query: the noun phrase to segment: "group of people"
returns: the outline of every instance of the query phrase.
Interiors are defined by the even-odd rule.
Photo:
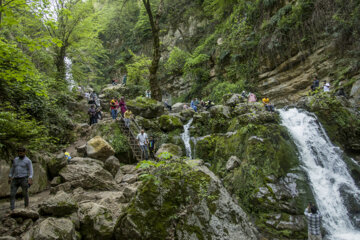
[[[248,103],[252,103],[257,102],[257,99],[255,94],[250,92],[247,95],[246,91],[242,91],[241,95],[241,99],[242,97],[243,101],[247,101]],[[266,111],[273,112],[275,111],[274,105],[271,103],[269,97],[265,96],[262,100],[262,102],[264,106]]]
[[[203,100],[199,101],[196,97],[195,99],[192,99],[190,103],[190,108],[197,112],[201,109],[208,111],[211,107],[215,106],[215,103],[211,100],[206,100],[208,101]],[[189,109],[189,106],[186,104],[184,104],[183,109]]]
[[[90,126],[98,122],[98,120],[101,120],[102,118],[101,105],[100,100],[95,91],[91,92],[85,92],[85,97],[88,101],[88,104],[90,104],[90,108],[88,109],[89,121]]]
[[[314,78],[313,84],[311,86],[311,91],[314,92],[320,89],[320,81],[316,75]],[[347,97],[347,96],[345,92],[344,88],[341,82],[340,81],[338,89],[335,94],[335,96],[340,96]],[[330,92],[331,90],[331,86],[329,82],[324,82],[323,88],[323,92]]]
[[[120,101],[115,97],[114,96],[110,102],[110,110],[112,118],[113,119],[115,120],[117,117],[119,113],[124,117],[125,111],[126,113],[127,108],[124,97],[121,97]]]

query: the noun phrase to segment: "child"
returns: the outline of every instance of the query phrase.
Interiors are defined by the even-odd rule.
[[[70,164],[71,157],[70,153],[65,150],[67,149],[63,149],[64,154],[68,164]]]
[[[149,146],[150,158],[155,159],[154,153],[155,149],[155,141],[153,137],[151,135],[149,142]]]

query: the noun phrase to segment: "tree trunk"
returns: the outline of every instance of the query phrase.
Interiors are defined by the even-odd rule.
[[[66,74],[65,63],[66,47],[64,46],[62,46],[56,49],[55,64],[57,69],[56,80],[60,81],[58,82],[63,82],[65,83]]]
[[[159,34],[160,30],[159,25],[159,21],[161,14],[162,0],[160,1],[159,8],[154,19],[151,8],[150,0],[142,0],[148,15],[152,31],[153,43],[153,57],[151,65],[149,68],[149,72],[150,74],[149,78],[151,93],[152,98],[159,101],[162,101],[162,96],[160,88],[158,84],[157,77],[157,72],[161,55],[160,50],[160,43]]]

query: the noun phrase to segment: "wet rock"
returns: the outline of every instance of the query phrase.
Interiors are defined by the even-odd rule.
[[[113,156],[115,152],[111,145],[102,138],[100,136],[96,136],[87,142],[86,146],[87,146],[86,152],[88,157],[98,159],[105,161],[108,157]]]
[[[78,208],[76,203],[70,194],[68,194],[62,191],[58,191],[56,195],[50,198],[39,205],[39,213],[42,215],[49,215],[57,217],[62,217],[70,214],[76,211],[77,211]]]
[[[182,150],[179,146],[172,144],[162,144],[158,150],[155,155],[155,157],[159,159],[164,158],[166,159],[168,157],[163,154],[165,153],[169,153],[173,155],[173,157],[177,158],[182,156]]]
[[[111,156],[105,161],[104,168],[108,171],[114,176],[115,176],[118,171],[120,167],[120,163],[118,159],[115,156]]]
[[[227,162],[226,165],[226,170],[229,171],[233,170],[234,169],[239,166],[241,161],[240,160],[239,158],[235,156],[231,156]]]
[[[76,240],[76,234],[75,227],[71,220],[63,218],[47,218],[38,225],[36,227],[32,235],[32,239],[41,240]]]
[[[35,211],[28,209],[18,208],[20,209],[15,209],[14,211],[10,213],[10,217],[14,218],[31,219],[35,221],[36,220],[39,218],[39,214]]]
[[[112,239],[112,235],[114,227],[114,221],[111,214],[109,210],[103,206],[99,204],[91,202],[87,202],[82,204],[81,202],[80,207],[78,212],[81,224],[80,228],[80,232],[83,238],[91,240],[103,239],[102,240]]]

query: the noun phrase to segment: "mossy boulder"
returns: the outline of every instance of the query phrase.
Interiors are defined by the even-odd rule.
[[[159,124],[157,120],[158,119],[147,119],[143,117],[139,116],[136,116],[135,120],[140,127],[146,129],[144,130],[160,131]]]
[[[305,107],[312,112],[316,113],[320,121],[326,130],[327,134],[333,142],[340,146],[344,149],[351,152],[360,153],[360,114],[348,106],[347,107],[348,102],[340,97],[335,97],[325,93],[309,97],[305,103]]]
[[[86,146],[87,146],[86,152],[88,157],[102,160],[104,161],[109,157],[115,154],[115,152],[111,145],[101,137],[100,136],[96,136],[88,141]]]
[[[174,144],[162,144],[158,150],[155,155],[157,158],[161,158],[161,155],[164,153],[168,153],[172,155],[174,157],[178,158],[182,156],[183,155],[181,147],[178,146]]]
[[[218,175],[224,179],[225,187],[238,198],[240,204],[250,213],[255,217],[258,227],[275,236],[289,237],[294,239],[303,237],[307,234],[304,228],[293,231],[289,230],[285,231],[266,225],[267,218],[263,218],[261,213],[274,214],[282,214],[287,213],[294,217],[302,213],[308,200],[312,198],[311,190],[307,186],[305,178],[297,177],[292,178],[288,185],[278,183],[289,174],[294,174],[301,177],[303,173],[300,169],[295,146],[292,142],[287,132],[283,127],[276,123],[252,124],[240,124],[230,132],[226,134],[213,134],[205,137],[199,140],[196,145],[196,156],[209,162],[213,171]],[[227,172],[226,166],[227,160],[232,156],[236,156],[241,162],[239,166]],[[286,186],[291,186],[295,185],[299,194],[291,195]],[[263,197],[259,197],[259,192],[263,191],[263,189],[267,190]],[[275,192],[274,188],[281,189]],[[272,180],[273,185],[269,184]]]
[[[39,213],[42,215],[49,215],[57,217],[62,217],[70,214],[76,211],[77,211],[78,207],[75,201],[71,196],[71,195],[66,193],[62,191],[58,191],[56,195],[51,197],[39,205]]]
[[[158,119],[160,127],[163,131],[164,131],[168,132],[176,129],[180,129],[183,128],[183,125],[181,121],[178,117],[171,115],[163,115]]]
[[[189,239],[231,239],[248,240],[257,239],[256,235],[256,231],[252,226],[246,215],[239,206],[235,203],[222,185],[220,180],[210,171],[205,166],[200,166],[196,163],[187,164],[181,160],[170,160],[156,168],[151,173],[153,177],[147,179],[138,190],[136,195],[125,211],[123,215],[118,218],[114,233],[115,239],[165,239],[169,238],[186,240]]]
[[[77,239],[77,236],[74,223],[70,220],[65,218],[47,218],[35,227],[33,234],[31,239],[42,240],[73,240]]]
[[[127,106],[135,115],[139,115],[145,118],[151,119],[156,118],[160,116],[164,113],[164,107],[162,103],[152,99],[143,97],[138,97],[134,100],[131,100],[127,102]]]

